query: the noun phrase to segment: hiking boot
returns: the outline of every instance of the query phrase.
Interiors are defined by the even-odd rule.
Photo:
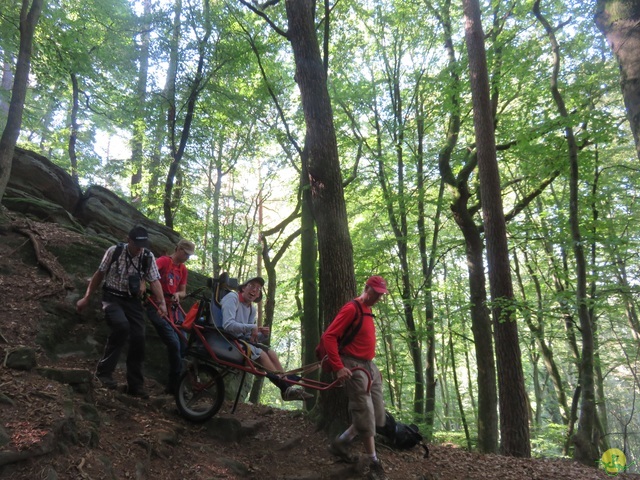
[[[125,393],[130,396],[139,398],[144,399],[148,399],[150,394],[141,387],[134,388],[132,387],[127,386],[124,393]]]
[[[371,461],[369,465],[369,471],[367,475],[367,480],[389,480],[380,461],[377,461]]]
[[[96,375],[96,379],[100,382],[102,386],[108,389],[116,389],[118,385],[116,381],[110,376],[112,375],[108,375],[104,374],[106,375]]]
[[[285,391],[281,393],[281,396],[284,401],[305,400],[313,397],[314,396],[308,393],[302,388],[298,386],[289,386]]]
[[[350,448],[351,442],[345,440],[341,440],[338,435],[331,443],[329,447],[329,451],[332,455],[336,456],[346,463],[357,463],[357,457],[350,452]]]

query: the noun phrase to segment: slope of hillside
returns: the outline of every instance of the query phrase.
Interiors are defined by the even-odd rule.
[[[229,401],[215,418],[203,424],[192,424],[179,416],[172,398],[161,394],[163,386],[150,379],[146,382],[152,395],[148,400],[135,399],[117,391],[104,390],[91,378],[102,341],[95,326],[75,313],[73,306],[98,258],[80,259],[88,266],[81,272],[69,267],[63,259],[87,254],[80,246],[91,241],[77,233],[48,224],[15,219],[17,223],[3,225],[0,229],[0,290],[3,300],[3,311],[0,324],[0,354],[5,361],[9,353],[21,350],[27,361],[32,351],[37,367],[27,370],[0,367],[0,479],[185,479],[336,479],[361,478],[358,468],[338,462],[327,452],[328,438],[317,430],[303,411],[285,411],[267,406],[242,404],[233,415]],[[606,473],[565,460],[519,459],[471,453],[448,445],[430,445],[431,456],[425,459],[420,448],[398,453],[380,445],[380,454],[390,479],[501,479],[610,479]],[[48,353],[64,340],[67,348],[56,355]],[[64,323],[64,328],[51,328],[52,319]],[[69,349],[69,339],[76,339],[77,349]],[[48,267],[38,266],[35,258],[42,258]],[[620,474],[618,478],[640,478],[636,475]],[[124,381],[123,371],[119,369],[115,378]],[[35,254],[34,245],[41,245],[44,250]]]

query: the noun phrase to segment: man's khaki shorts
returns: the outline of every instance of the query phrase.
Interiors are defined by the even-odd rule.
[[[371,377],[371,385],[369,393],[367,390],[369,379],[366,373],[361,370],[355,370],[352,376],[345,384],[348,397],[352,423],[361,437],[370,437],[375,435],[377,426],[385,426],[385,412],[381,374],[376,365],[371,361],[366,361],[347,356],[340,356],[344,366],[350,369],[360,367],[367,371]]]

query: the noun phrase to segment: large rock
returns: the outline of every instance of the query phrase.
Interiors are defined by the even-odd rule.
[[[43,156],[20,148],[15,148],[10,177],[7,187],[24,193],[36,198],[42,198],[60,206],[73,215],[82,195],[81,189],[75,183],[68,173]]]
[[[148,231],[152,250],[156,256],[172,253],[176,244],[180,238],[179,234],[168,228],[150,220],[133,207],[106,188],[94,185],[88,188],[76,211],[76,216],[83,225],[89,230],[100,236],[119,241],[126,241],[129,230],[136,225],[143,225]]]
[[[110,243],[126,241],[129,230],[136,225],[142,225],[148,230],[152,250],[156,256],[171,254],[180,238],[178,233],[149,219],[128,203],[106,188],[99,186],[90,186],[84,193],[67,172],[42,155],[16,147],[14,155],[10,177],[2,203],[9,209],[44,221],[57,223],[76,230],[86,229],[89,234],[106,239]]]

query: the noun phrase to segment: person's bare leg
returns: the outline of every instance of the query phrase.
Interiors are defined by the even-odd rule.
[[[263,368],[269,372],[273,372],[277,370],[277,366],[273,363],[271,359],[265,351],[262,351],[260,356],[258,360],[257,361]]]
[[[351,442],[356,437],[357,433],[355,426],[355,425],[351,424],[348,429],[343,432],[339,437],[341,441]]]
[[[375,448],[375,440],[373,436],[369,436],[371,437],[363,437],[362,441],[366,452],[369,457],[373,460],[377,460],[377,458]]]
[[[271,350],[267,350],[267,354],[270,360],[275,367],[274,370],[275,370],[279,372],[283,372],[284,370],[275,351]]]

